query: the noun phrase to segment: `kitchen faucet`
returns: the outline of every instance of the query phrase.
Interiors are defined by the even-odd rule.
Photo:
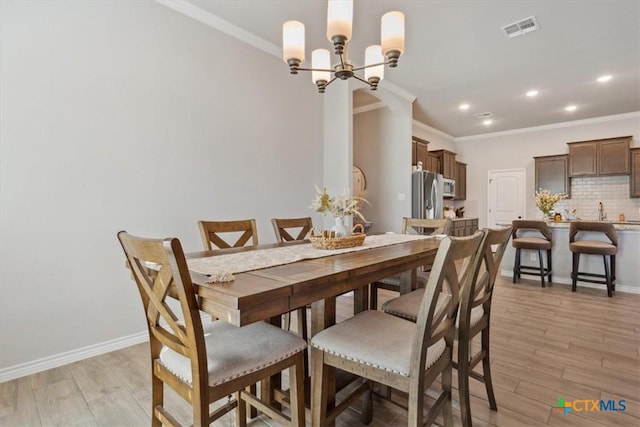
[[[605,210],[604,212],[604,207],[602,202],[599,202],[598,209],[598,220],[603,221],[601,220],[605,220],[607,217]]]

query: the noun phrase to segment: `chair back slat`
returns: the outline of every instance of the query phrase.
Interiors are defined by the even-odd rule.
[[[218,248],[223,249],[234,247],[244,247],[251,239],[251,246],[258,246],[258,240],[257,229],[255,219],[245,219],[247,220],[224,221],[199,221],[198,223],[204,248],[210,250]],[[226,239],[221,236],[224,234]]]
[[[166,346],[190,359],[195,386],[199,378],[207,378],[207,365],[203,331],[198,306],[182,248],[177,238],[161,239],[147,239],[136,237],[121,230],[118,237],[126,256],[139,291],[146,315],[149,334],[152,361],[158,359],[161,348]],[[167,300],[174,293],[179,303],[180,311],[176,313]]]
[[[452,221],[450,218],[442,219],[421,219],[404,217],[402,221],[402,234],[433,234],[431,235],[439,234],[444,234],[448,235],[451,233],[452,225]]]
[[[411,372],[415,372],[419,369],[424,369],[428,346],[444,337],[448,347],[452,349],[454,336],[456,318],[459,302],[459,289],[472,280],[482,256],[482,242],[486,235],[485,231],[477,231],[474,235],[465,237],[448,237],[442,240],[435,258],[417,318],[416,325],[416,336],[413,342],[411,365]],[[438,298],[446,281],[450,291],[450,295],[443,305],[442,298],[438,307]]]
[[[298,241],[307,239],[310,232],[313,226],[311,217],[305,217],[303,218],[289,218],[285,219],[273,218],[272,223],[275,235],[278,242],[289,241]]]
[[[476,269],[473,279],[465,283],[465,287],[461,289],[459,318],[459,329],[464,330],[468,329],[470,321],[471,309],[482,304],[486,313],[490,312],[490,307],[493,290],[500,265],[507,246],[512,233],[512,227],[507,227],[500,229],[490,229],[486,230],[486,237],[483,243],[481,260]]]

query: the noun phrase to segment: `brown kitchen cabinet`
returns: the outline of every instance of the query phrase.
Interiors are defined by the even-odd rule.
[[[478,218],[471,218],[469,219],[456,219],[452,221],[452,227],[451,236],[459,237],[472,235],[474,233],[478,230]]]
[[[455,185],[455,195],[454,200],[466,200],[466,167],[467,167],[466,163],[460,162],[456,162]]]
[[[630,197],[635,198],[640,198],[640,147],[636,147],[631,149],[630,150],[630,162],[631,166],[630,187]]]
[[[433,172],[437,173],[441,173],[441,166],[440,157],[436,155],[432,152],[428,152],[427,155],[427,162],[423,169]]]
[[[569,169],[569,155],[565,154],[563,155],[555,155],[534,157],[535,167],[535,186],[534,191],[543,190],[548,190],[552,193],[565,193],[570,197],[571,188],[568,167]]]
[[[428,141],[422,139],[417,137],[412,137],[412,165],[416,165],[422,161],[423,169],[427,169],[426,166],[428,162],[427,154],[428,152]]]
[[[456,161],[455,159],[456,153],[445,150],[435,150],[430,152],[430,154],[438,158],[440,168],[437,172],[442,174],[446,178],[455,179],[456,167]]]
[[[569,176],[625,175],[630,174],[630,162],[629,149],[632,136],[621,137],[569,143]]]

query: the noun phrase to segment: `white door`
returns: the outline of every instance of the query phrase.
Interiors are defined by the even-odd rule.
[[[489,171],[488,206],[488,227],[494,227],[498,224],[504,224],[511,223],[512,220],[525,218],[526,211],[525,200],[525,169],[510,169],[506,170],[497,170]]]

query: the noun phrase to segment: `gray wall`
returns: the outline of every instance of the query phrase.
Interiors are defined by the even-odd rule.
[[[196,220],[256,217],[261,242],[273,241],[270,217],[307,215],[315,184],[322,183],[322,101],[308,79],[291,77],[284,62],[152,1],[119,2],[80,1],[2,2],[1,6],[0,141],[1,262],[0,267],[0,373],[8,368],[146,331],[138,294],[127,270],[115,233],[123,228],[137,235],[180,237],[187,252],[201,249]]]

